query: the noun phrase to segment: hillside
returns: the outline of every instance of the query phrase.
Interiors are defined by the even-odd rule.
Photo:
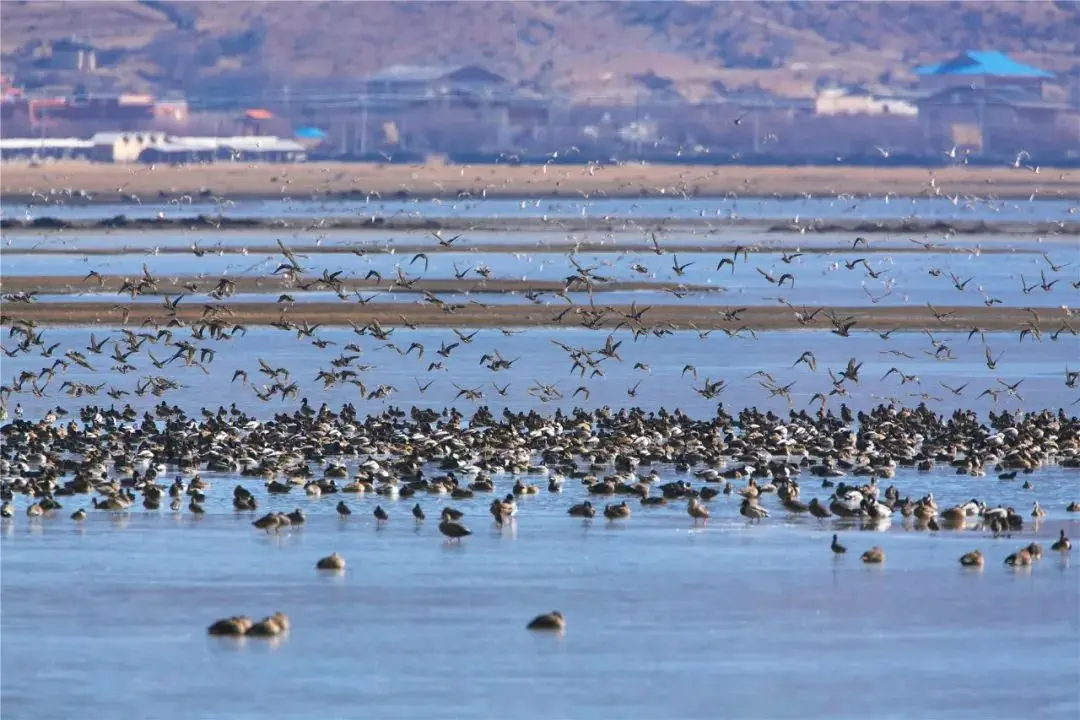
[[[969,48],[1000,49],[1021,60],[1076,79],[1080,74],[1080,2],[934,3],[736,3],[642,2],[637,3],[449,2],[430,3],[234,2],[3,2],[0,6],[0,49],[4,56],[4,70],[33,85],[73,82],[66,72],[35,70],[26,50],[31,42],[77,36],[98,47],[101,67],[90,84],[118,89],[198,92],[200,88],[232,79],[251,87],[303,87],[304,80],[351,78],[394,64],[480,63],[522,84],[579,95],[624,95],[642,88],[636,77],[652,73],[671,80],[685,97],[714,93],[717,80],[729,89],[756,84],[787,94],[805,94],[821,79],[861,82],[909,78],[912,66]]]

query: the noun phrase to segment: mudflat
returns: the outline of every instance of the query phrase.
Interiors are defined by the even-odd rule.
[[[139,198],[194,196],[263,199],[378,195],[382,197],[511,197],[530,198],[553,197],[719,197],[727,194],[765,196],[828,195],[832,194],[923,196],[938,194],[1024,199],[1033,196],[1047,198],[1080,198],[1080,170],[1043,168],[1037,173],[1025,168],[953,166],[939,168],[722,166],[667,165],[630,162],[605,165],[452,165],[443,163],[397,164],[317,162],[284,165],[228,163],[182,166],[98,164],[72,161],[44,165],[6,164],[0,182],[0,192],[6,202],[33,202],[34,195],[62,189],[85,192],[90,202],[124,202]]]
[[[1049,334],[1068,327],[1067,311],[1057,308],[1036,309],[969,307],[846,307],[822,308],[812,320],[797,317],[792,308],[755,306],[739,310],[733,320],[716,306],[686,305],[653,306],[644,313],[632,306],[586,305],[547,306],[537,305],[488,305],[476,300],[461,304],[430,304],[311,302],[288,304],[272,302],[235,303],[231,305],[180,304],[171,310],[157,303],[95,302],[5,303],[2,324],[21,321],[53,325],[167,325],[178,321],[187,324],[218,321],[242,325],[363,325],[374,322],[389,327],[515,328],[545,326],[615,328],[636,312],[654,329],[728,330],[730,334],[801,328],[826,330],[834,326],[826,315],[830,313],[846,325],[853,320],[855,330],[950,330],[1017,331],[1034,326]]]

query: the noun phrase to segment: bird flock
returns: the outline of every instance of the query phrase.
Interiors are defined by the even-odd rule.
[[[19,312],[35,301],[36,290],[4,295],[5,357],[28,365],[0,387],[0,416],[7,418],[12,397],[27,393],[40,401],[58,392],[76,400],[104,394],[119,402],[131,395],[160,397],[199,386],[191,370],[206,374],[226,372],[260,402],[296,400],[309,383],[332,395],[354,393],[363,402],[386,402],[403,388],[376,378],[381,368],[415,362],[414,397],[423,396],[435,385],[454,388],[450,400],[478,403],[514,398],[549,403],[591,398],[591,383],[614,373],[626,380],[625,396],[632,401],[653,378],[649,359],[634,361],[629,372],[614,371],[629,343],[693,332],[703,343],[702,356],[733,351],[718,341],[757,341],[752,306],[708,308],[709,329],[679,317],[680,302],[692,291],[686,286],[659,286],[644,296],[661,298],[648,304],[613,305],[602,302],[613,282],[613,267],[627,255],[587,265],[573,247],[565,254],[568,272],[556,288],[541,289],[524,280],[521,298],[534,308],[525,324],[585,329],[602,334],[601,344],[552,339],[566,357],[573,385],[556,375],[521,384],[514,366],[528,350],[519,348],[521,329],[465,329],[454,315],[479,310],[498,318],[499,307],[481,303],[482,289],[464,304],[422,287],[430,276],[409,274],[421,259],[426,270],[430,254],[467,245],[467,237],[432,231],[433,247],[395,265],[392,279],[375,270],[351,278],[345,268],[312,268],[279,237],[276,267],[270,275],[287,291],[260,307],[261,317],[250,318],[327,353],[326,363],[298,382],[295,370],[267,358],[245,354],[249,365],[221,370],[213,362],[223,346],[244,343],[250,324],[234,320],[247,305],[228,301],[236,294],[240,276],[160,278],[144,262],[141,275],[113,277],[91,268],[83,279],[97,297],[114,291],[130,302],[102,303],[102,330],[89,333],[86,345],[62,349],[42,323]],[[874,399],[896,402],[956,400],[974,389],[976,398],[1022,400],[1023,377],[1000,377],[1008,367],[1005,332],[989,333],[977,324],[956,327],[964,308],[942,308],[926,303],[915,308],[934,318],[922,331],[928,347],[913,356],[908,332],[903,347],[888,346],[879,353],[895,362],[876,381],[889,389]],[[828,380],[820,379],[816,354],[810,349],[751,375],[769,399],[778,398],[793,406],[798,396],[809,405],[826,406],[831,399],[850,397],[864,363],[853,356],[844,367],[824,367]],[[837,339],[872,333],[888,344],[898,329],[880,327],[842,309],[797,305],[777,295],[784,322],[801,329],[826,330]],[[965,349],[978,341],[989,382],[969,390],[970,382],[924,384],[917,370],[903,363],[928,358],[943,364],[958,360],[960,336]],[[716,264],[749,285],[755,274],[778,290],[796,283],[797,260],[807,252],[781,251],[782,270],[763,267],[750,258],[765,247],[739,244]],[[1020,346],[1060,341],[1077,343],[1067,303],[1059,307],[1028,306],[1016,330]],[[454,361],[480,334],[500,333],[506,345],[480,354],[479,365],[491,373],[490,382],[466,385],[457,381]],[[1080,285],[1073,261],[1056,261],[1043,251],[1038,283],[1030,284],[1020,272],[1025,295],[1039,289],[1049,293],[1065,279],[1075,291]],[[844,258],[840,249],[832,267],[865,273],[859,284],[872,300],[881,298],[867,283],[880,282],[886,294],[896,288],[885,267],[874,268],[866,255]],[[299,293],[330,291],[340,299],[346,311],[323,323],[303,315]],[[690,357],[679,375],[704,400],[719,398],[733,379],[700,376]],[[431,324],[448,327],[437,347],[407,335]],[[650,252],[660,258],[669,254],[661,242],[664,224],[657,229],[641,228]],[[471,273],[482,283],[500,281],[486,264],[455,270],[456,282]],[[1066,391],[1080,389],[1080,372],[1065,364],[1061,372]],[[677,280],[694,264],[671,252],[671,271]],[[328,322],[352,327],[349,340],[327,338]],[[947,273],[957,293],[967,293],[973,278]],[[349,288],[349,282],[375,283],[376,292],[368,296]],[[990,309],[1002,303],[980,284],[981,304]],[[629,270],[655,278],[656,268],[635,260]],[[402,294],[418,297],[416,306],[384,301]],[[72,369],[83,378],[108,373],[103,383],[64,377]],[[812,377],[777,377],[786,366],[788,374],[801,369]],[[853,240],[851,251],[872,243],[861,235]],[[202,258],[208,251],[196,241],[191,252]],[[160,305],[133,301],[160,296]],[[190,301],[202,287],[207,301]],[[929,276],[944,276],[942,269],[930,267]],[[942,244],[912,240],[930,249]],[[477,251],[498,252],[496,248],[478,246]],[[168,287],[184,290],[171,297]],[[46,361],[33,368],[34,356]]]
[[[979,568],[996,551],[1007,566],[1029,568],[1044,555],[1035,539],[1016,550],[1013,538],[1041,525],[1047,513],[1031,480],[1051,470],[1071,484],[1080,472],[1080,421],[1063,410],[935,411],[931,404],[986,398],[1023,407],[1026,376],[1003,377],[1013,354],[1006,333],[956,325],[963,308],[925,306],[933,320],[917,331],[870,326],[864,317],[825,305],[797,305],[777,295],[788,323],[836,345],[865,334],[882,342],[879,358],[821,362],[821,348],[797,349],[744,376],[723,373],[724,356],[760,339],[750,305],[709,308],[709,325],[671,315],[669,306],[694,294],[691,285],[656,285],[653,303],[605,304],[619,272],[655,282],[661,266],[680,284],[701,258],[682,247],[668,250],[670,230],[662,223],[639,227],[641,253],[593,263],[579,250],[583,239],[568,232],[565,274],[555,286],[509,278],[533,314],[529,323],[571,329],[547,340],[565,364],[544,362],[541,377],[522,377],[539,340],[520,326],[463,326],[454,317],[497,307],[425,288],[433,254],[467,249],[470,233],[433,231],[388,273],[344,267],[309,267],[308,256],[278,239],[267,286],[282,290],[261,318],[233,300],[245,278],[233,275],[164,277],[145,264],[136,276],[112,276],[105,267],[90,269],[78,284],[98,296],[116,292],[83,342],[65,348],[48,322],[23,310],[44,305],[33,289],[3,295],[4,356],[22,368],[1,386],[0,522],[88,522],[96,515],[166,512],[195,519],[227,513],[247,516],[253,533],[297,533],[308,523],[404,523],[433,528],[448,546],[467,544],[480,525],[529,533],[530,516],[554,505],[571,522],[628,525],[644,513],[676,526],[793,524],[832,531],[831,554],[846,555],[839,532],[896,526],[933,535],[964,532],[991,544],[960,556],[961,566]],[[731,282],[762,283],[778,292],[798,286],[804,256],[822,250],[738,243],[714,267]],[[873,240],[860,236],[826,253],[837,283],[854,273],[872,307],[897,289],[886,265],[871,263]],[[644,383],[672,393],[672,382],[687,386],[716,412],[697,419],[678,409],[646,410],[635,405]],[[1018,345],[1076,341],[1069,309],[1049,326],[1044,307],[1030,307],[1016,332]],[[1080,288],[1072,262],[1041,253],[1038,273],[1020,277],[1024,296]],[[288,633],[292,622],[280,610],[256,622],[244,614],[221,618],[206,629],[214,636],[275,638]],[[978,356],[987,376],[923,384],[919,367],[956,362],[960,353]],[[336,319],[305,317],[298,296],[329,291],[352,310]],[[986,309],[1003,304],[976,279],[934,266],[926,273],[962,294],[978,291]],[[468,268],[454,264],[454,283],[502,281],[480,255]],[[726,410],[722,400],[733,386],[752,389],[770,409]],[[660,342],[677,333],[699,340],[701,350],[673,357]],[[563,632],[567,621],[557,610],[534,617],[526,629]],[[246,351],[251,322],[266,323],[280,338]],[[347,572],[345,557],[335,551],[313,562],[319,572]],[[287,343],[301,343],[322,362],[290,363]],[[884,565],[887,541],[860,552],[862,563]],[[1080,385],[1080,371],[1062,369],[1063,400]],[[864,391],[868,366],[890,365],[872,384],[888,390]],[[196,259],[226,251],[195,240],[190,251]],[[1050,551],[1067,554],[1072,546],[1063,528]],[[397,293],[416,297],[419,308],[384,302]],[[231,390],[229,399],[205,392],[211,379]],[[941,241],[911,239],[918,251],[941,250]],[[703,219],[696,228],[706,237],[723,233]],[[420,402],[436,385],[443,392],[433,404]],[[914,495],[899,488],[906,482],[925,488]],[[363,260],[371,247],[354,247],[351,254]],[[396,405],[399,397],[414,398],[411,409]],[[1052,511],[1078,512],[1073,501]]]

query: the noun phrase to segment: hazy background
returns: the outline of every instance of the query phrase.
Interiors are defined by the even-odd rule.
[[[360,157],[392,152],[401,159],[430,152],[541,155],[555,151],[608,154],[750,161],[803,157],[815,160],[937,162],[954,145],[974,162],[1010,160],[1023,149],[1037,158],[1074,159],[1080,144],[1080,4],[1068,2],[936,3],[708,3],[250,2],[4,3],[0,7],[5,94],[4,137],[87,137],[98,131],[158,129],[188,135],[269,134],[291,137],[303,129],[314,154]],[[1049,74],[1045,78],[919,77],[914,69],[954,58],[968,50],[995,52]],[[29,106],[27,98],[66,100],[64,106]]]

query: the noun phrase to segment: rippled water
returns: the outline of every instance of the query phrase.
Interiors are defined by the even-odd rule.
[[[728,302],[746,304],[774,304],[781,298],[796,304],[874,305],[893,306],[934,304],[979,307],[990,297],[1009,305],[1054,306],[1075,303],[1080,294],[1071,284],[1080,279],[1080,264],[1070,264],[1071,250],[1059,248],[1051,259],[1061,267],[1056,274],[1042,255],[1034,253],[882,253],[860,254],[856,251],[795,255],[773,252],[756,252],[733,268],[719,262],[732,259],[730,253],[701,252],[658,255],[638,252],[577,253],[573,259],[599,276],[613,281],[656,282],[707,287],[722,295],[707,299],[696,296],[680,300],[693,303]],[[476,270],[486,268],[492,280],[564,282],[578,272],[564,252],[436,252],[420,258],[412,254],[373,253],[362,256],[343,253],[307,253],[300,259],[308,268],[339,272],[342,280],[373,278],[388,286],[400,270],[411,278],[453,279],[458,273],[475,282],[484,279]],[[282,255],[262,253],[195,256],[136,252],[87,257],[43,252],[5,256],[2,267],[5,277],[52,275],[82,277],[92,269],[104,275],[140,276],[144,266],[158,276],[255,277],[270,275],[282,262]],[[659,290],[642,302],[671,303],[681,301]],[[93,281],[72,286],[75,291],[92,293],[97,287]],[[771,282],[788,273],[795,277],[781,288]],[[1050,291],[1036,286],[1045,281]]]
[[[209,253],[255,247],[275,248],[278,238],[290,245],[317,245],[327,249],[358,249],[370,253],[408,246],[437,247],[437,240],[426,230],[324,230],[302,226],[287,229],[257,230],[238,229],[222,232],[157,229],[152,232],[124,230],[10,230],[3,233],[3,249],[10,258],[22,251],[51,251],[107,250],[146,253],[150,248],[191,250],[195,244]],[[666,246],[689,246],[705,251],[720,244],[727,246],[745,245],[766,250],[770,248],[816,248],[851,251],[853,233],[827,232],[802,233],[771,230],[767,225],[724,225],[709,227],[699,222],[680,226],[666,225],[659,242]],[[478,229],[466,231],[458,242],[459,250],[484,252],[506,246],[540,252],[553,246],[563,248],[580,242],[604,247],[605,251],[615,252],[652,243],[647,225],[644,229],[541,230],[527,229],[504,231]],[[925,239],[940,247],[958,251],[978,249],[1023,253],[1053,252],[1075,248],[1075,235],[1048,235],[976,233],[949,236],[936,232]],[[873,250],[917,249],[913,242],[925,240],[902,232],[874,234],[870,242]]]
[[[612,216],[621,218],[726,217],[789,219],[797,215],[807,218],[832,219],[976,219],[1009,221],[1068,220],[1075,203],[1067,200],[993,201],[954,205],[949,198],[884,198],[846,199],[830,197],[814,198],[744,198],[677,199],[647,198],[640,199],[540,200],[491,199],[460,201],[433,200],[371,201],[315,201],[295,199],[267,201],[240,201],[222,205],[210,203],[174,204],[149,200],[143,204],[48,205],[42,204],[29,207],[7,203],[0,205],[4,217],[54,217],[68,219],[101,219],[124,215],[132,218],[151,217],[163,212],[167,217],[203,214],[223,214],[235,218],[355,216],[415,216],[427,218],[447,218],[451,217],[494,218]]]
[[[849,523],[787,518],[766,498],[775,516],[753,527],[736,515],[736,501],[722,495],[710,503],[714,519],[695,528],[681,503],[653,509],[635,507],[633,517],[618,523],[567,518],[564,510],[583,495],[580,485],[523,499],[515,526],[499,531],[490,522],[483,499],[458,503],[475,534],[457,547],[443,541],[430,520],[418,526],[406,512],[414,501],[341,495],[318,498],[258,495],[264,509],[303,507],[309,522],[276,535],[250,528],[252,514],[227,511],[233,477],[211,473],[207,516],[141,511],[113,514],[96,511],[79,527],[65,517],[80,501],[69,497],[57,517],[29,520],[21,513],[1,525],[4,716],[46,718],[95,717],[341,717],[361,705],[380,718],[547,717],[711,718],[716,717],[1076,717],[1079,582],[1069,557],[1051,553],[1028,570],[1007,569],[1001,559],[1033,538],[1047,544],[1062,526],[1075,538],[1080,523],[1061,520],[1063,502],[1076,488],[1076,473],[1048,472],[1032,475],[1038,496],[1053,514],[1044,524],[1007,539],[992,540],[980,529],[926,534],[898,522],[868,533]],[[1015,483],[900,471],[894,482],[912,495],[931,488],[943,502],[961,501],[975,492],[991,501],[1026,503],[1034,494]],[[294,629],[280,642],[206,637],[205,626],[218,617],[239,613],[261,616],[279,609],[291,614]],[[523,629],[529,617],[559,608],[569,620],[565,636],[533,636]],[[344,575],[319,574],[313,562],[335,550],[350,563]],[[962,570],[956,558],[977,547],[988,556],[985,570]],[[885,566],[862,566],[857,555],[873,544],[886,548]],[[873,686],[880,706],[852,708],[851,693]],[[332,507],[344,497],[355,512],[347,521],[336,518]],[[832,531],[850,551],[839,559],[827,549]],[[379,528],[369,513],[378,501],[392,517]],[[446,499],[417,497],[431,518]],[[784,693],[773,691],[781,673]]]
[[[1076,540],[1080,526],[1063,508],[1076,499],[1080,472],[1052,467],[1014,481],[958,476],[943,467],[927,474],[901,469],[893,481],[906,496],[932,491],[943,506],[976,497],[1027,511],[1037,498],[1051,515],[1009,539],[992,539],[979,527],[928,534],[897,520],[882,528],[790,518],[768,497],[773,516],[757,526],[742,520],[732,496],[713,499],[710,524],[694,526],[682,503],[635,510],[627,522],[571,520],[565,508],[585,496],[580,484],[522,499],[517,524],[500,532],[491,524],[484,497],[459,503],[474,534],[458,547],[444,543],[431,519],[419,526],[407,514],[414,501],[352,496],[269,496],[249,477],[263,510],[303,508],[310,520],[278,535],[253,530],[251,513],[232,513],[228,497],[238,477],[209,471],[208,514],[93,511],[81,526],[67,517],[88,498],[66,498],[55,516],[29,520],[21,496],[14,519],[0,521],[0,696],[4,718],[336,718],[847,718],[1076,718],[1080,713],[1080,585],[1069,557],[1050,553],[1029,570],[1007,570],[1002,558],[1034,538],[1048,546],[1061,527]],[[790,389],[793,408],[803,409],[853,357],[864,364],[849,397],[829,397],[830,407],[925,402],[938,413],[965,406],[981,412],[1071,406],[1080,394],[1064,386],[1065,368],[1080,369],[1080,340],[1071,334],[1020,343],[1016,333],[898,332],[886,338],[856,329],[850,338],[806,331],[756,333],[757,337],[683,332],[633,341],[628,332],[615,333],[620,359],[604,361],[602,377],[580,378],[556,342],[597,350],[608,334],[577,329],[482,330],[467,343],[449,329],[396,329],[389,340],[403,351],[416,341],[426,346],[423,359],[345,328],[320,328],[317,337],[335,344],[321,351],[295,333],[255,327],[229,341],[197,343],[217,351],[206,372],[179,360],[155,369],[147,353],[166,361],[177,347],[148,342],[121,376],[108,356],[121,328],[46,328],[44,346],[61,343],[50,357],[20,355],[2,360],[3,381],[50,366],[72,348],[83,351],[95,372],[73,365],[35,395],[12,396],[28,418],[94,403],[148,409],[163,400],[189,411],[233,403],[263,419],[297,408],[296,400],[260,402],[251,387],[266,385],[256,359],[285,368],[314,405],[353,402],[361,412],[378,412],[387,405],[470,408],[458,389],[480,389],[492,409],[616,406],[678,407],[699,418],[748,405],[787,413],[788,402],[761,387],[763,370]],[[940,201],[741,200],[674,203],[669,200],[517,203],[239,203],[224,210],[235,216],[398,213],[520,217],[617,213],[633,217],[716,215],[897,218],[1068,219],[1068,202],[1004,203],[971,211]],[[975,285],[1013,306],[1074,303],[1075,266],[1062,271],[1054,292],[1020,292],[1020,273],[1032,283],[1045,263],[1032,240],[949,238],[950,247],[1002,242],[1024,251],[1013,255],[870,253],[867,262],[897,283],[889,303],[976,305],[983,300]],[[712,252],[688,254],[685,282],[724,285],[728,290],[683,301],[740,306],[786,298],[797,304],[865,304],[865,270],[830,266],[858,254],[796,258],[797,287],[776,291],[752,269],[789,270],[776,253],[757,253],[732,276]],[[140,274],[143,261],[156,273],[241,273],[240,256],[35,256],[15,253],[0,259],[2,274]],[[565,255],[532,253],[432,253],[430,278],[482,260],[502,277],[558,278],[569,273]],[[211,620],[238,612],[259,617],[280,609],[293,617],[293,631],[279,642],[219,640],[204,635]],[[383,382],[396,388],[388,401],[369,400],[352,384],[323,389],[315,374],[342,353],[355,354],[368,390]],[[671,281],[671,256],[590,252],[577,259],[625,280],[640,261],[660,280]],[[132,234],[4,235],[5,247],[24,248],[38,242],[122,248]],[[408,257],[315,254],[310,263],[349,274],[387,270]],[[536,636],[523,630],[530,617],[554,608],[569,618],[565,636]],[[109,388],[132,393],[153,374],[176,379],[183,387],[164,396],[107,397]],[[274,243],[271,233],[196,236],[201,245]],[[334,550],[346,556],[350,568],[342,575],[317,574],[314,561]],[[132,207],[62,208],[69,218],[137,214]],[[656,295],[639,291],[604,294],[604,302],[650,304]],[[976,547],[988,556],[985,570],[963,570],[956,559]],[[873,544],[886,548],[884,567],[863,566],[857,555]],[[64,382],[104,384],[97,396],[67,397]],[[385,242],[386,234],[329,235],[326,243]],[[542,403],[530,392],[538,382],[555,385],[563,400]],[[156,233],[141,243],[190,245],[194,236]],[[499,349],[513,370],[491,373],[480,360]],[[561,234],[504,235],[505,242],[562,242]],[[695,390],[720,377],[729,383],[719,397],[707,400]],[[723,236],[725,242],[775,240],[741,228]],[[1072,260],[1067,240],[1054,239],[1050,253],[1058,264]],[[976,277],[963,294],[953,289],[948,273]],[[818,372],[793,363],[805,349],[816,354]],[[417,497],[432,519],[447,498]],[[827,550],[833,531],[850,550],[842,559]],[[341,521],[332,508],[344,497],[356,514]],[[104,356],[85,349],[91,334],[107,341]],[[379,528],[370,514],[378,502],[392,518]],[[216,208],[167,206],[166,213],[214,212]],[[264,274],[273,258],[241,258]],[[829,493],[804,476],[804,496]],[[693,478],[658,465],[662,479]],[[395,295],[405,313],[416,296]],[[892,367],[919,378],[904,385]],[[839,235],[804,242],[849,243]],[[987,368],[984,342],[1000,364]],[[248,371],[250,383],[231,379],[236,369]],[[501,494],[514,480],[496,477]],[[26,211],[4,205],[5,218]],[[907,237],[880,240],[908,246]]]

